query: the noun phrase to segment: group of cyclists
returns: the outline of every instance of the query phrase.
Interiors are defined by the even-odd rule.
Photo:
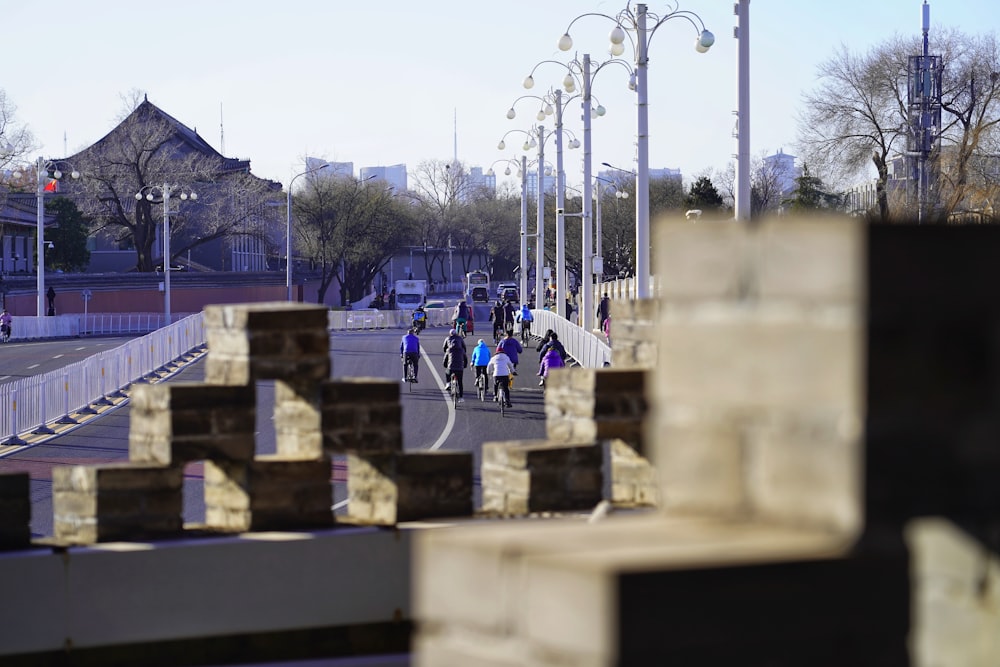
[[[506,407],[513,407],[510,398],[511,379],[517,375],[517,367],[524,348],[510,327],[499,336],[493,351],[483,339],[479,339],[469,356],[465,342],[465,337],[459,328],[451,328],[442,345],[443,365],[449,376],[449,382],[454,381],[458,402],[464,402],[464,371],[466,367],[474,368],[476,380],[484,376],[493,378],[493,401],[499,401],[503,396]],[[549,329],[536,348],[539,355],[539,385],[543,387],[551,369],[565,366],[566,351],[555,332]],[[400,356],[403,362],[403,381],[417,382],[420,351],[419,331],[414,325],[402,338],[400,345]],[[530,330],[531,314],[525,305],[518,317],[524,330]]]

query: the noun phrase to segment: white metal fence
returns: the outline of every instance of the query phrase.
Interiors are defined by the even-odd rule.
[[[108,403],[108,399],[135,382],[166,366],[204,343],[205,339],[201,313],[188,317],[113,349],[102,352],[53,372],[25,378],[0,386],[0,436],[5,444],[21,444],[23,434],[51,432],[47,425],[54,422],[74,423],[73,416],[95,412],[95,406]]]
[[[534,335],[543,336],[547,330],[552,329],[557,334],[568,354],[582,366],[590,368],[601,368],[610,363],[611,359],[611,349],[604,340],[574,324],[566,319],[551,311],[543,310],[533,310],[534,321],[531,328]]]

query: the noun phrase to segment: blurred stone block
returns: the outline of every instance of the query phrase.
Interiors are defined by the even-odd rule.
[[[352,522],[379,525],[393,525],[399,522],[442,517],[463,517],[472,515],[473,467],[471,452],[435,452],[348,454],[348,516]]]
[[[395,452],[402,452],[402,407],[400,403],[398,382],[371,378],[346,378],[324,382],[322,386],[322,423],[323,447],[329,453],[357,453],[361,454]]]
[[[94,542],[136,540],[167,537],[178,534],[182,531],[183,466],[158,466],[127,463],[87,466],[57,466],[52,469],[53,490],[54,536],[57,540],[77,544],[89,544]]]
[[[649,460],[637,453],[631,445],[620,439],[611,439],[602,443],[605,450],[605,469],[610,469],[610,495],[607,499],[615,506],[624,507],[645,507],[656,506],[659,492],[659,480],[655,469]]]
[[[250,384],[257,380],[271,379],[292,381],[321,380],[328,378],[330,373],[328,318],[328,308],[324,306],[284,302],[264,302],[233,305],[211,305],[204,308],[204,321],[208,350],[205,378],[208,384],[237,385]]]
[[[655,299],[621,299],[614,302],[611,315],[612,359],[611,366],[616,369],[631,369],[650,370],[656,367],[657,359],[657,333],[656,329],[659,319],[659,301]]]
[[[26,472],[0,474],[0,550],[29,548],[31,539],[30,524],[31,520],[30,475]]]
[[[546,433],[548,438],[557,442],[583,442],[615,438],[622,439],[642,453],[644,422],[647,412],[645,371],[633,369],[622,370],[609,368],[597,369],[574,367],[551,373],[547,381],[545,395]]]
[[[225,386],[188,383],[171,383],[150,385],[137,385],[132,392],[129,431],[129,460],[135,463],[156,463],[164,465],[207,459],[244,461],[252,459],[255,451],[256,397],[254,386]]]
[[[204,470],[205,486],[206,526],[211,529],[232,532],[271,530],[289,530],[330,526],[333,522],[332,502],[331,461],[326,457],[311,461],[289,459],[276,455],[265,455],[248,462],[206,461]]]
[[[554,443],[542,439],[483,443],[481,478],[482,482],[482,512],[506,515],[522,515],[534,512],[590,510],[602,500],[603,484],[603,455],[601,447],[596,443],[568,444]]]

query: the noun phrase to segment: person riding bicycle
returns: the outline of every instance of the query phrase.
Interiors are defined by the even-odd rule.
[[[421,304],[412,312],[412,328],[417,334],[426,327],[427,315],[422,304]]]
[[[493,322],[493,328],[494,342],[499,341],[502,332],[504,328],[505,308],[502,302],[498,300],[492,308],[490,313],[489,320]]]
[[[461,300],[455,307],[453,314],[453,319],[456,330],[460,332],[463,337],[467,332],[466,324],[469,318],[469,309],[466,300]]]
[[[508,331],[505,336],[498,344],[498,349],[502,349],[510,360],[515,370],[518,364],[519,354],[524,351],[519,341],[514,337],[513,332]]]
[[[480,377],[486,375],[487,371],[487,366],[491,356],[490,350],[483,339],[479,339],[472,352],[470,364],[475,370],[475,377],[478,382]]]
[[[420,342],[415,328],[410,330],[401,338],[400,351],[400,357],[403,362],[403,382],[407,382],[407,364],[412,364],[413,372],[413,382],[417,383],[418,367],[420,352]]]
[[[507,301],[504,305],[504,328],[505,332],[512,332],[514,328],[516,313],[517,312],[515,307],[511,301]]]
[[[507,400],[504,407],[513,407],[510,398],[510,379],[514,372],[514,366],[509,357],[504,352],[502,348],[498,346],[495,354],[490,360],[487,366],[488,372],[494,376],[494,400],[499,402],[501,384],[506,390],[506,394]]]
[[[565,367],[565,363],[559,351],[556,347],[550,347],[546,352],[541,361],[538,373],[541,378],[539,385],[543,387],[550,372],[553,368]]]
[[[464,341],[455,329],[451,329],[443,345],[444,357],[444,367],[448,372],[449,378],[453,372],[456,377],[456,381],[458,396],[458,402],[464,402],[464,369],[468,364],[468,360]]]
[[[541,345],[539,357],[540,363],[543,362],[549,351],[554,349],[559,354],[560,360],[564,362],[568,355],[562,343],[558,340],[558,336],[555,332],[551,332],[547,336],[548,341]],[[544,374],[539,384],[540,386],[544,385]]]
[[[5,341],[10,339],[12,331],[12,317],[6,309],[3,309],[0,315],[0,335],[2,335]]]
[[[516,316],[517,321],[520,322],[522,334],[526,337],[530,335],[531,324],[533,321],[533,316],[527,303],[522,305]]]

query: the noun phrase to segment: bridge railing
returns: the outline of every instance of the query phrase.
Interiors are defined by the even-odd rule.
[[[0,386],[0,439],[6,444],[22,444],[21,436],[32,432],[45,433],[48,424],[58,421],[71,424],[72,414],[93,413],[96,405],[107,404],[108,398],[205,343],[205,334],[201,314],[197,313],[112,349],[104,351],[55,371],[14,381]]]
[[[570,356],[582,366],[590,368],[601,368],[611,363],[611,349],[604,340],[554,313],[546,310],[532,310],[534,321],[532,325],[532,331],[535,335],[542,336],[549,329],[554,331]]]

